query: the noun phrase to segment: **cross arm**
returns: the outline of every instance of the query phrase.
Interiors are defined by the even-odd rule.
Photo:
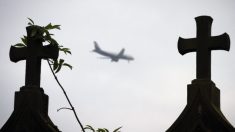
[[[180,37],[179,36],[178,43],[178,50],[181,55],[183,55],[190,52],[195,52],[197,49],[197,42],[196,38],[185,39]]]
[[[226,33],[223,34],[218,36],[216,36],[212,37],[212,38],[209,44],[210,44],[209,47],[211,50],[224,50],[229,51],[230,47],[230,39],[228,34]]]
[[[43,46],[42,51],[39,56],[44,59],[46,59],[50,58],[56,60],[58,58],[59,54],[59,50],[57,45],[48,44],[50,45]]]
[[[10,60],[13,62],[17,62],[21,60],[25,60],[27,55],[27,48],[25,47],[21,48],[17,48],[13,46],[11,46],[9,56],[10,56]]]

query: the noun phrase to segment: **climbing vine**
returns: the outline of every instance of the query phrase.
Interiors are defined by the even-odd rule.
[[[57,45],[59,49],[60,52],[62,52],[67,55],[68,54],[72,54],[69,48],[64,47],[63,45],[59,45],[57,41],[52,37],[55,34],[52,34],[48,31],[55,29],[60,30],[60,25],[54,25],[50,23],[49,24],[45,26],[37,26],[39,27],[40,27],[40,31],[42,35],[41,37],[43,42],[47,42],[49,44],[53,45]],[[55,60],[51,59],[48,59],[48,60],[51,66],[52,64],[53,70],[56,74],[57,73],[61,70],[62,66],[64,66],[68,67],[72,70],[73,67],[69,64],[67,62],[66,64],[64,59],[59,59]],[[18,43],[13,46],[21,48],[23,47],[27,47],[27,36],[23,36],[21,39],[22,42]],[[38,25],[35,25],[33,20],[29,18],[28,26],[36,26]],[[32,31],[31,37],[32,36],[36,35],[36,31]]]

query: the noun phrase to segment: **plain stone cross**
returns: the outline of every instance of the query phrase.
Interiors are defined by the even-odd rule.
[[[27,32],[27,47],[19,48],[17,48],[13,46],[11,46],[10,53],[10,60],[14,62],[17,62],[21,60],[26,60],[26,71],[25,82],[25,86],[33,86],[40,87],[40,83],[41,63],[41,59],[46,59],[50,58],[53,59],[57,59],[58,57],[58,46],[56,45],[49,45],[43,46],[42,42],[44,42],[43,37],[42,27],[34,25],[33,26],[29,26],[26,28]]]
[[[179,53],[183,55],[190,52],[196,52],[196,71],[197,79],[211,79],[211,50],[224,50],[229,51],[230,47],[230,42],[229,35],[226,33],[223,34],[218,36],[211,36],[211,27],[213,19],[211,17],[207,16],[200,16],[195,18],[197,26],[197,34],[196,38],[184,39],[180,37],[179,38],[178,43],[178,47]]]

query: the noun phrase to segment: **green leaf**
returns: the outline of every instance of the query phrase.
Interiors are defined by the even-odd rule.
[[[97,132],[106,132],[106,130],[104,129],[98,128]]]
[[[95,130],[92,126],[88,125],[85,125],[87,126],[83,129],[93,130],[91,131],[95,132]]]
[[[48,30],[52,29],[52,24],[50,22],[46,27],[45,25],[45,29]]]
[[[58,67],[58,60],[54,60],[53,65],[53,70],[55,71]]]
[[[60,58],[58,66],[55,72],[56,73],[57,73],[61,70],[62,64],[63,66],[64,61],[65,60],[61,59]]]
[[[28,25],[30,26],[34,25],[33,24],[29,22]]]
[[[68,48],[62,48],[59,50],[64,51],[68,51],[70,49]]]
[[[50,40],[51,38],[50,34],[48,30],[44,30],[44,31],[43,35],[45,40]]]
[[[13,46],[15,47],[20,47],[18,48],[28,47],[24,44],[22,43],[18,43]]]
[[[31,21],[27,24],[30,25],[34,25],[34,21],[32,19],[28,18],[29,21]]]
[[[45,29],[48,30],[55,29],[59,29],[60,31],[60,25],[52,25],[50,22],[46,27],[45,25]]]
[[[119,130],[123,127],[120,127],[116,129],[112,132],[121,132]]]
[[[67,66],[68,67],[72,70],[73,67],[69,64],[68,63],[64,63],[63,66]]]
[[[102,128],[106,131],[104,132],[109,132],[109,130],[105,128]]]
[[[67,51],[68,54],[69,52],[70,56],[72,54],[71,51]]]
[[[69,51],[65,51],[65,54],[69,53],[71,55],[72,54],[71,51],[67,50]]]
[[[21,37],[22,42],[26,45],[27,45],[27,37],[25,36],[24,35],[22,39]]]
[[[71,54],[71,52],[69,48],[60,48],[59,46],[59,50],[64,52],[66,55],[67,53]]]
[[[60,30],[60,25],[55,25],[54,24],[53,29],[57,29]]]

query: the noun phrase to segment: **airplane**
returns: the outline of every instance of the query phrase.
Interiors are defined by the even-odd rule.
[[[126,55],[124,54],[125,50],[124,48],[117,54],[108,52],[101,49],[96,41],[94,41],[94,45],[95,49],[92,51],[95,52],[106,57],[105,59],[111,59],[112,62],[117,62],[120,60],[118,59],[123,59],[128,61],[128,62],[133,60],[135,59],[131,56],[130,55]]]

